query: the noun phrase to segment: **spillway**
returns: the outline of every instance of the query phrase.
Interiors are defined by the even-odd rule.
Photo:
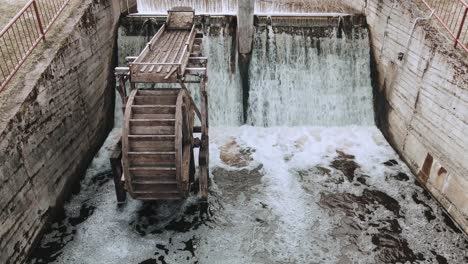
[[[343,2],[338,5],[336,1],[304,0],[277,0],[273,1],[269,0],[257,0],[255,3],[256,14],[265,14],[269,15],[276,14],[307,14],[319,12],[327,12],[331,10],[335,11],[345,12],[351,10],[351,7],[362,6],[362,3],[351,3]],[[237,14],[238,0],[179,0],[176,5],[193,7],[200,14]],[[166,11],[174,6],[174,0],[137,0],[138,12],[141,14],[166,14]]]
[[[204,25],[205,38],[203,49],[209,59],[209,104],[211,127],[211,178],[210,197],[208,206],[199,205],[195,195],[183,202],[147,203],[131,200],[123,207],[117,209],[108,159],[120,132],[120,127],[114,130],[94,160],[81,184],[81,190],[65,207],[63,215],[47,232],[39,248],[32,256],[30,263],[109,263],[118,261],[128,263],[347,263],[355,261],[366,263],[382,263],[409,262],[432,263],[437,260],[461,263],[467,242],[447,215],[423,189],[417,185],[411,172],[374,124],[373,93],[371,82],[370,48],[368,30],[358,26],[346,33],[335,27],[320,29],[264,25],[256,29],[253,53],[247,63],[237,53],[233,32],[228,23],[221,25]],[[119,61],[142,48],[159,25],[148,20],[137,31],[137,36],[130,36],[128,25],[120,29],[119,46]],[[191,87],[195,102],[199,100],[196,90]],[[122,119],[116,118],[117,128]],[[117,105],[116,113],[122,112]]]
[[[161,264],[171,263],[468,263],[468,154],[468,121],[467,20],[462,24],[467,5],[460,1],[316,0],[139,0],[32,1],[3,1],[0,10],[3,26],[0,43],[0,263],[68,263],[72,264],[103,263]],[[193,134],[178,123],[190,112],[175,96],[178,91],[141,91],[132,103],[135,113],[122,117],[121,82],[140,74],[130,71],[126,57],[139,55],[166,20],[167,9],[180,5],[196,8],[195,25],[200,34],[191,34],[187,48],[180,50],[188,61],[189,72],[206,74],[204,56],[208,57],[208,94],[210,126],[194,123],[194,140],[179,134]],[[118,183],[130,176],[120,175],[119,166],[130,158],[138,162],[138,167],[126,168],[138,174],[138,192],[142,195],[178,192],[180,168],[188,169],[190,193],[187,199],[169,202],[144,202],[128,197],[126,203],[119,204],[125,191]],[[178,56],[177,47],[184,46],[181,35],[164,38],[175,45],[164,45],[165,55],[155,54],[151,60],[170,61]],[[185,143],[184,150],[194,147],[196,161],[199,143],[204,151],[209,144],[210,155],[189,166],[188,151],[182,151],[184,163],[180,163],[180,138]],[[122,127],[128,127],[131,135],[129,158],[119,156]],[[184,79],[196,104],[202,103],[194,75],[188,74]],[[207,170],[189,170],[209,163],[209,200],[199,199],[207,193],[203,176]],[[171,10],[190,19],[193,13],[186,7]],[[167,29],[177,24],[188,31],[188,21],[174,19]],[[168,88],[164,85],[138,84],[138,88]],[[438,20],[450,20],[451,33]],[[154,68],[139,69],[148,75]]]

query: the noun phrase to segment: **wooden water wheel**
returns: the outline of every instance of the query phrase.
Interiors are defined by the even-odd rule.
[[[117,144],[111,160],[118,203],[124,203],[127,191],[134,199],[145,200],[172,200],[187,197],[195,177],[194,147],[200,147],[198,160],[199,170],[200,197],[205,201],[208,196],[209,168],[209,157],[207,69],[207,57],[202,57],[201,48],[204,34],[198,33],[193,22],[195,13],[192,8],[180,7],[169,10],[167,21],[154,36],[138,57],[127,57],[130,67],[116,67],[116,75],[119,80],[118,90],[124,106],[124,121],[121,146]],[[186,83],[198,83],[200,90],[200,110],[194,103],[186,87]],[[168,84],[180,84],[180,89],[139,89],[136,83]],[[200,121],[201,127],[194,127],[194,119],[195,113]],[[127,96],[126,82],[130,83],[130,95]],[[201,139],[194,139],[193,133],[201,133]]]
[[[128,99],[124,117],[124,124],[122,138],[122,163],[126,189],[134,199],[145,200],[167,200],[182,199],[188,195],[195,173],[193,143],[194,109],[190,96],[186,89],[162,89],[144,90],[138,89],[132,91]]]

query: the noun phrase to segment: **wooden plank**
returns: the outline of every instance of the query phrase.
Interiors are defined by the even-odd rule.
[[[175,138],[175,135],[128,135],[128,138],[133,141],[145,141],[149,140],[156,141],[170,141],[174,142]]]
[[[153,197],[158,197],[162,194],[180,194],[179,190],[175,189],[171,189],[163,190],[165,189],[160,189],[158,190],[136,190],[135,189],[134,194],[138,195],[141,194],[151,194],[155,196]]]
[[[185,90],[181,90],[177,99],[176,110],[175,137],[176,135],[175,142],[175,147],[176,153],[175,157],[176,173],[176,177],[179,184],[179,190],[182,190],[182,179],[181,175],[182,171],[181,172],[182,154],[183,156],[182,141],[183,137],[182,132],[182,110],[183,98],[185,94]]]
[[[175,141],[162,141],[142,140],[130,140],[130,151],[134,152],[145,151],[175,151],[174,142]]]
[[[189,38],[187,41],[187,48],[185,52],[182,56],[179,62],[180,62],[181,66],[180,65],[181,69],[179,73],[182,77],[185,73],[185,69],[188,62],[188,58],[191,56],[191,52],[192,48],[196,33],[195,28],[195,26],[193,26],[190,33]]]
[[[165,179],[151,178],[145,177],[147,178],[135,178],[135,179],[133,184],[137,184],[141,185],[145,184],[150,185],[175,185],[176,189],[177,187],[177,182],[175,179],[175,177],[171,179]]]
[[[155,181],[145,181],[143,182],[133,182],[134,190],[135,188],[135,193],[147,192],[150,193],[179,193],[179,191],[177,185],[177,181],[173,181],[173,183],[164,183],[164,181],[159,182]]]
[[[186,45],[187,37],[189,37],[189,33],[187,32],[185,32],[182,40],[179,45],[179,43],[177,43],[178,48],[176,49],[174,54],[172,55],[172,59],[169,61],[174,63],[179,61],[179,57],[182,56],[183,56],[184,45]],[[167,79],[177,70],[178,66],[176,67],[172,66],[168,66],[165,72],[169,74],[164,78]],[[182,51],[182,55],[181,53]]]
[[[208,195],[209,170],[208,168],[209,162],[209,143],[208,128],[209,124],[208,119],[208,102],[207,89],[206,85],[208,80],[206,76],[202,80],[200,88],[201,102],[201,114],[202,118],[201,122],[202,128],[202,136],[200,150],[199,158],[200,174],[200,194],[202,199],[207,199]]]
[[[175,155],[129,155],[129,161],[132,165],[132,167],[138,167],[157,166],[173,166],[175,161]]]
[[[168,37],[165,41],[160,43],[161,47],[162,48],[154,52],[158,54],[158,55],[147,61],[158,63],[163,62],[163,58],[169,54],[171,49],[172,49],[172,43],[175,39],[177,36],[176,32],[167,31],[166,34]],[[149,71],[150,73],[154,71],[155,65],[152,65]]]
[[[201,112],[200,111],[193,100],[193,98],[191,97],[189,92],[185,84],[183,83],[185,82],[179,81],[180,86],[181,84],[182,89],[183,89],[189,94],[188,98],[189,96],[193,109],[197,115],[200,121],[202,120]]]
[[[185,29],[189,29],[193,24],[194,16],[195,16],[194,11],[185,11],[179,10],[175,11],[173,8],[173,10],[169,10],[169,14],[166,22],[169,28]]]
[[[177,43],[180,39],[181,34],[182,36],[182,31],[176,31],[176,38],[172,40],[171,39],[170,48],[162,60],[157,62],[167,63],[169,57],[176,46]],[[163,67],[164,66],[158,66],[157,70],[155,71],[158,73],[160,73]]]
[[[149,45],[147,45],[142,52],[135,61],[136,62],[141,62],[145,56],[149,53],[150,49],[149,50]],[[166,30],[166,26],[164,24],[158,31],[158,32],[153,38],[150,42],[150,44],[153,40],[155,41],[159,38],[158,33],[161,32],[161,34]]]
[[[188,194],[190,181],[190,170],[191,150],[191,144],[184,144],[183,152],[182,169],[182,183],[183,189],[182,189],[184,193]]]
[[[127,184],[132,180],[131,178],[132,176],[129,170],[130,164],[128,153],[129,149],[129,138],[128,138],[130,127],[130,123],[129,121],[133,110],[132,106],[134,102],[134,98],[137,93],[136,89],[131,92],[131,93],[127,102],[126,110],[124,116],[124,122],[122,132],[122,154],[123,174],[125,175],[126,185],[127,190],[132,194],[133,190],[131,184]]]
[[[140,200],[146,200],[150,201],[161,200],[181,200],[183,197],[179,194],[154,194],[150,193],[148,194],[138,194],[137,198]]]
[[[133,113],[136,114],[175,114],[176,110],[175,106],[171,105],[154,105],[148,106],[136,105],[132,105]]]
[[[175,118],[175,114],[133,114],[132,118],[137,119],[171,119]]]
[[[134,62],[139,63],[137,62],[142,62],[146,61],[148,56],[153,56],[153,54],[157,54],[157,52],[154,52],[154,48],[157,47],[157,42],[159,42],[166,37],[164,33],[166,31],[166,27],[164,24],[158,31],[142,52]],[[140,68],[140,72],[144,72],[146,68],[148,67],[144,66]],[[133,76],[133,71],[132,74]]]
[[[176,180],[176,169],[174,166],[170,167],[150,167],[152,166],[145,167],[139,166],[141,167],[134,167],[130,168],[131,173],[133,173],[134,177],[137,177],[135,179],[141,180],[144,178],[149,179],[147,178],[160,179],[165,179],[164,177],[169,180],[172,179],[172,180]]]
[[[145,95],[147,96],[135,96],[135,104],[138,105],[175,105],[177,98],[177,96],[169,95],[170,96],[165,95],[155,96],[149,96]]]
[[[175,124],[175,119],[131,119],[130,121],[132,126],[174,126]]]
[[[126,200],[126,193],[123,185],[121,180],[123,172],[122,171],[122,150],[121,141],[119,141],[115,146],[110,159],[113,176],[114,183],[117,201],[119,203],[124,203]]]
[[[176,88],[164,88],[162,89],[154,89],[148,90],[140,89],[138,90],[138,94],[139,96],[148,95],[158,96],[159,95],[172,95],[177,96],[179,92],[180,89]]]
[[[129,132],[133,135],[174,135],[175,131],[175,130],[174,126],[131,126]]]

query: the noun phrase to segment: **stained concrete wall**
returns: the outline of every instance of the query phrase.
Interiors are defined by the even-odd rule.
[[[51,32],[46,43],[39,48],[42,54],[37,54],[28,61],[36,60],[28,73],[20,73],[16,80],[0,96],[0,263],[22,263],[54,210],[70,192],[71,183],[77,182],[112,127],[114,100],[112,65],[115,56],[113,52],[117,22],[120,15],[120,6],[117,0],[72,1],[62,19],[54,27],[57,32]]]
[[[468,55],[462,51],[453,49],[453,42],[444,36],[436,21],[417,24],[407,51],[406,48],[411,35],[411,30],[416,17],[429,15],[427,10],[417,8],[416,1],[398,0],[369,0],[365,11],[371,35],[371,43],[374,61],[376,108],[378,115],[378,124],[392,145],[397,150],[420,180],[442,204],[456,221],[468,232],[468,66]],[[399,58],[403,54],[403,58]]]

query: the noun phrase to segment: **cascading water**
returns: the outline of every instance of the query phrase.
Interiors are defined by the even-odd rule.
[[[350,35],[337,38],[337,31],[330,32],[329,37],[317,38],[311,37],[314,33],[312,29],[288,29],[288,33],[269,26],[258,32],[255,41],[249,75],[250,85],[248,117],[248,124],[256,126],[291,126],[304,125],[327,126],[362,125],[372,125],[374,121],[370,72],[369,42],[366,29],[357,29]]]
[[[197,13],[224,14],[235,14],[237,11],[237,0],[175,0],[137,0],[138,12],[145,14],[149,13],[154,14],[167,14],[167,10],[168,10],[175,6],[189,6],[194,8]]]
[[[167,10],[168,10],[175,6],[189,6],[194,8],[198,14],[237,14],[237,0],[137,0],[138,12],[144,14],[167,14]],[[302,14],[314,12],[327,12],[334,11],[346,12],[351,9],[345,5],[340,1],[328,0],[330,1],[316,0],[255,0],[255,14],[266,14],[270,15],[277,14]]]
[[[372,126],[373,116],[369,66],[369,44],[366,30],[357,28],[346,36],[340,33],[289,27],[263,27],[257,31],[253,53],[249,63],[236,66],[237,56],[230,27],[207,27],[205,27],[204,55],[209,57],[210,149],[210,175],[212,182],[207,207],[199,204],[195,194],[180,202],[143,203],[129,197],[126,205],[117,208],[109,158],[120,136],[120,129],[115,128],[89,168],[81,184],[81,191],[65,205],[63,218],[51,225],[29,263],[236,263],[416,263],[463,263],[468,242],[434,200],[410,180],[413,176],[376,127]],[[119,40],[119,58],[139,54],[148,36],[129,37],[122,29]],[[250,126],[239,126],[245,116]],[[196,87],[191,86],[193,95],[197,101]]]
[[[257,30],[253,51],[244,82],[242,82],[231,30],[227,27],[205,27],[204,53],[209,58],[208,75],[210,122],[212,126],[238,126],[245,122],[250,125],[259,126],[304,126],[309,125],[320,126],[373,125],[374,120],[370,74],[369,40],[367,30],[363,28],[357,28],[347,34],[338,34],[339,30],[328,29],[319,33],[312,28],[279,27],[263,26]],[[138,54],[149,37],[141,34],[135,37],[127,36],[119,40],[120,52],[120,64],[125,66],[124,57]],[[151,28],[146,35],[152,35],[156,29],[148,20],[142,26]],[[197,86],[189,86],[196,102],[198,101]],[[244,96],[248,97],[247,103],[243,103]]]

